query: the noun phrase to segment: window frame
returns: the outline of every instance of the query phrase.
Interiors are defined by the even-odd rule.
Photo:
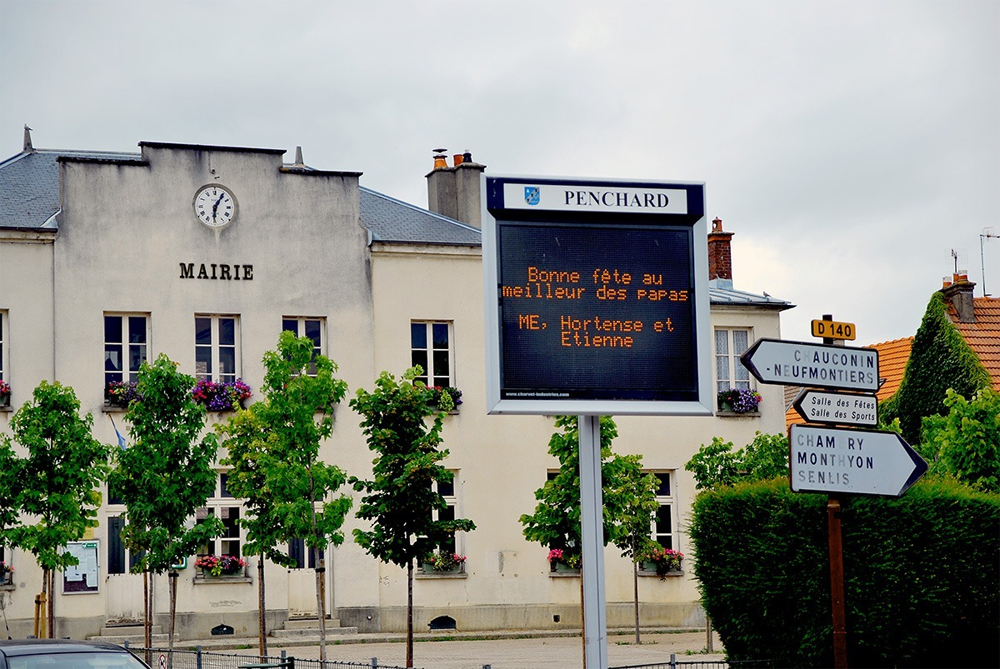
[[[0,380],[10,382],[9,375],[9,365],[7,361],[8,357],[9,339],[7,332],[9,320],[9,311],[0,308]]]
[[[740,362],[740,356],[754,344],[754,333],[752,327],[715,327],[713,331],[713,350],[716,393],[732,389],[745,389],[749,390],[754,388],[753,381],[749,372]],[[743,333],[746,337],[746,347],[737,353],[737,347],[735,333]],[[719,352],[719,337],[720,333],[725,333],[726,341],[726,351]],[[721,376],[720,364],[724,359],[727,366],[725,377]]]
[[[195,511],[195,520],[196,524],[209,517],[217,517],[223,520],[230,532],[235,529],[236,535],[229,534],[211,538],[209,542],[199,547],[197,556],[212,555],[216,556],[229,555],[244,558],[242,551],[246,541],[246,531],[239,522],[245,510],[244,501],[235,497],[227,491],[226,484],[228,470],[218,470],[212,496],[206,500],[206,504]],[[237,512],[235,518],[225,518],[222,513],[223,509],[227,510],[226,515],[230,514],[234,508]],[[235,542],[236,552],[232,552],[231,547]]]
[[[235,381],[242,378],[241,349],[241,320],[239,314],[213,314],[199,313],[194,315],[194,351],[195,377],[196,381],[209,380],[218,383]],[[221,360],[221,353],[223,349],[233,349],[233,373],[224,373],[219,371]],[[233,343],[222,343],[220,333],[223,319],[233,320]],[[199,343],[199,326],[198,321],[205,319],[210,320],[209,340],[207,344]],[[199,350],[207,350],[211,353],[208,363],[208,372],[198,372],[199,360]]]
[[[151,358],[151,314],[147,312],[129,312],[107,311],[103,313],[102,321],[104,352],[104,385],[105,389],[113,381],[119,381],[127,383],[134,383],[137,379],[140,366],[144,362],[149,362]],[[120,323],[121,341],[115,342],[108,341],[108,318],[119,319]],[[120,370],[107,370],[109,347],[118,345],[120,358]],[[142,325],[144,341],[138,342],[132,342],[133,326],[132,319],[143,319]],[[131,350],[133,346],[142,347],[144,351],[133,370]],[[120,376],[120,379],[112,379],[111,376]]]
[[[314,343],[312,354],[312,358],[313,362],[310,366],[309,376],[316,376],[317,371],[315,364],[316,357],[319,355],[326,355],[327,337],[327,325],[325,317],[293,316],[282,316],[282,320],[281,331],[291,331],[297,337],[308,337],[312,339]],[[319,327],[319,341],[317,342],[316,338],[307,333],[309,323],[317,323]],[[296,330],[289,330],[288,324],[294,322]]]
[[[425,373],[415,378],[430,387],[458,387],[455,378],[454,325],[453,321],[435,320],[410,320],[410,367],[420,364]],[[435,346],[435,326],[443,326],[447,340],[446,347]],[[435,359],[435,353],[446,352],[448,373],[438,373],[438,365]],[[424,325],[424,346],[417,346],[415,339],[416,327]],[[422,355],[427,364],[422,364],[417,358]]]
[[[676,479],[675,470],[661,469],[643,470],[643,474],[655,474],[661,481],[666,480],[666,493],[664,493],[662,483],[656,494],[656,498],[659,508],[651,520],[650,527],[650,538],[664,548],[668,548],[679,551],[677,508],[676,495]],[[659,532],[658,523],[664,508],[668,509],[667,514],[669,521],[669,532]],[[666,542],[660,539],[666,537]]]

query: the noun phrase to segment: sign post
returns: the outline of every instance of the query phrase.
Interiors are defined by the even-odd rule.
[[[600,415],[713,415],[714,406],[709,311],[707,233],[704,184],[483,175],[483,252],[487,371],[487,406],[489,414],[575,415],[579,417],[581,520],[585,666],[595,669],[607,668],[600,432]]]
[[[855,339],[856,328],[853,323],[837,323],[830,314],[812,322],[813,335],[824,339],[823,345],[801,342],[761,339],[741,356],[741,362],[760,383],[805,386],[792,405],[805,420],[824,425],[794,424],[789,427],[789,473],[793,492],[828,493],[827,504],[833,634],[834,665],[839,669],[848,667],[840,496],[848,493],[900,497],[927,469],[926,463],[897,433],[838,426],[878,426],[877,398],[873,393],[879,389],[878,355],[876,350],[844,347],[843,341]]]

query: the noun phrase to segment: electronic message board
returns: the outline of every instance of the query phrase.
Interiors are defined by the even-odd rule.
[[[707,248],[703,184],[484,176],[484,273],[488,359],[488,406],[491,413],[676,414],[710,415],[712,387],[708,333]]]

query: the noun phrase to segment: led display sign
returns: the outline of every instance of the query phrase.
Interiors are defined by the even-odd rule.
[[[707,253],[703,188],[701,184],[567,180],[485,176],[484,246],[488,367],[488,402],[491,413],[711,414],[708,336]]]

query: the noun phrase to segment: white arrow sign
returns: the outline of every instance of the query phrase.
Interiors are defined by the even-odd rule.
[[[741,362],[758,381],[767,384],[810,386],[831,389],[878,391],[878,355],[877,350],[768,339],[760,339],[741,356]]]
[[[811,389],[803,389],[793,401],[793,408],[806,420],[810,422],[840,425],[874,426],[878,425],[877,410],[878,400],[874,394],[863,394],[827,392]]]
[[[792,424],[789,428],[791,489],[795,492],[853,493],[899,497],[921,476],[927,471],[927,463],[896,433]]]

